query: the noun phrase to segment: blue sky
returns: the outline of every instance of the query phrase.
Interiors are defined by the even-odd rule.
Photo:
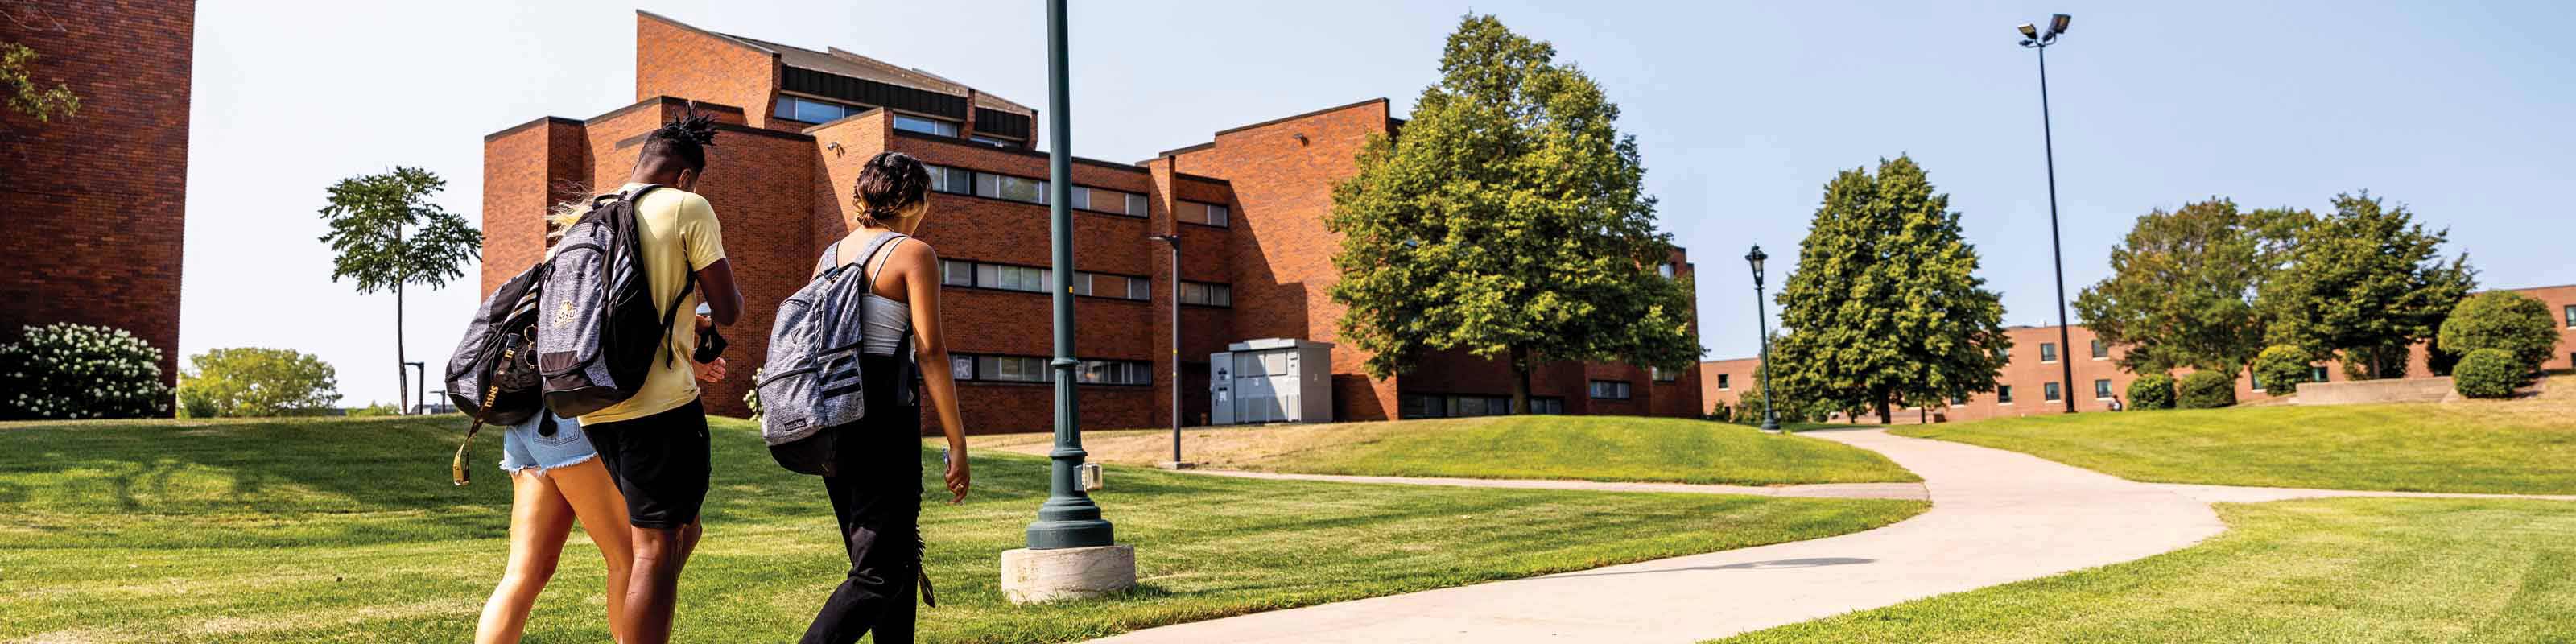
[[[1122,161],[1205,140],[1215,130],[1374,97],[1390,97],[1401,115],[1433,77],[1442,39],[1465,12],[1491,13],[1589,72],[1623,109],[1621,128],[1638,139],[1663,226],[1691,251],[1700,273],[1699,313],[1710,358],[1751,355],[1756,339],[1745,248],[1759,242],[1773,255],[1772,286],[1788,271],[1823,184],[1837,171],[1911,153],[1952,200],[2013,325],[2055,321],[2034,61],[2011,27],[2059,11],[2076,17],[2049,60],[2069,293],[2107,275],[2107,252],[2138,214],[2217,194],[2247,206],[2323,207],[2335,193],[2367,188],[2446,228],[2493,288],[2576,283],[2569,247],[2576,217],[2560,196],[2576,193],[2576,42],[2559,33],[2576,19],[2571,3],[1923,2],[1915,3],[1371,2],[1091,2],[1074,6],[1074,153]],[[346,404],[393,399],[392,299],[332,283],[317,210],[332,180],[400,165],[424,166],[448,178],[447,208],[479,219],[482,135],[544,115],[584,118],[633,102],[633,10],[640,7],[708,28],[814,48],[830,45],[924,69],[1045,109],[1043,5],[1024,2],[444,2],[309,6],[203,0],[197,20],[181,350],[280,345],[315,353],[338,366]],[[475,267],[455,287],[411,295],[407,347],[436,372],[474,302]]]

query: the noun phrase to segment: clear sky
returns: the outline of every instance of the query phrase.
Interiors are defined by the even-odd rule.
[[[1620,128],[1638,138],[1662,224],[1693,254],[1708,357],[1749,356],[1756,346],[1746,247],[1765,245],[1775,291],[1832,173],[1911,153],[1950,196],[2014,325],[2055,321],[2035,64],[2011,28],[2062,11],[2076,18],[2049,61],[2069,293],[2106,275],[2108,249],[2140,213],[2218,194],[2244,205],[2322,208],[2336,192],[2364,189],[2408,205],[2470,255],[2487,287],[2576,283],[2571,251],[2576,139],[2576,3],[2166,2],[1629,2],[1093,1],[1073,3],[1074,152],[1124,162],[1205,140],[1216,130],[1364,99],[1390,97],[1401,116],[1433,77],[1442,39],[1465,11],[1491,13],[1588,71],[1623,109]],[[333,180],[401,165],[424,166],[450,180],[442,204],[480,221],[481,136],[544,115],[586,118],[633,102],[633,9],[643,8],[706,28],[813,48],[833,46],[924,69],[1046,110],[1044,15],[1041,2],[591,2],[287,3],[204,0],[198,5],[181,351],[271,345],[316,353],[338,366],[345,405],[394,399],[392,299],[333,283],[317,210]],[[436,374],[474,304],[478,266],[452,287],[411,294],[407,347]]]

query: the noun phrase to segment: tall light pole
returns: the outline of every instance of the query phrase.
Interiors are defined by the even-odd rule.
[[[2058,223],[2059,219],[2053,168],[2053,144],[2047,96],[2047,77],[2045,67],[2045,48],[2053,44],[2066,31],[2072,18],[2066,14],[2053,14],[2044,33],[2032,24],[2021,24],[2016,28],[2023,37],[2019,45],[2037,51],[2043,119],[2044,151],[2046,158],[2051,220],[2052,252],[2055,264],[2057,303],[2060,320],[2059,362],[2062,368],[2061,398],[2064,403],[2066,413],[2075,413],[2070,337],[2064,286],[2062,248],[2059,240]]]
[[[1071,170],[1066,0],[1048,1],[1049,89],[1050,128],[1057,136],[1049,152],[1049,194],[1053,330],[1054,446],[1051,452],[1050,496],[1037,512],[1037,520],[1026,528],[1026,547],[1035,550],[1113,546],[1113,527],[1075,479],[1087,455],[1080,445],[1076,392],[1076,367],[1072,281],[1074,274],[1070,203],[1072,184]]]
[[[1164,242],[1169,245],[1169,264],[1170,330],[1169,347],[1171,367],[1169,374],[1170,408],[1170,427],[1172,435],[1172,458],[1170,464],[1171,469],[1183,469],[1189,467],[1182,454],[1182,411],[1180,387],[1182,381],[1180,353],[1180,276],[1178,264],[1181,241],[1177,234],[1152,235],[1151,239]]]
[[[1766,291],[1763,286],[1764,276],[1764,264],[1767,256],[1756,244],[1745,258],[1750,265],[1756,290],[1758,329],[1761,335],[1760,379],[1763,391],[1764,418],[1760,428],[1764,430],[1781,430],[1776,413],[1778,401],[1773,395],[1770,383],[1769,364],[1771,360],[1768,343]]]

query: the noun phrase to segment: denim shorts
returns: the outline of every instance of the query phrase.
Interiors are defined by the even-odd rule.
[[[594,458],[598,454],[574,418],[553,418],[556,430],[552,436],[541,435],[540,430],[548,415],[542,412],[519,425],[508,427],[503,434],[503,456],[499,465],[506,473],[532,468],[543,470],[571,466]]]

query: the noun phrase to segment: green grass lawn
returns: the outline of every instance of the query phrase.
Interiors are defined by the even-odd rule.
[[[0,425],[0,635],[0,641],[121,642],[464,641],[505,557],[509,481],[487,462],[498,457],[496,435],[477,449],[478,482],[461,490],[448,484],[448,456],[464,422],[450,416],[433,418]],[[1229,615],[1845,533],[1893,523],[1924,509],[1920,502],[1472,489],[1249,480],[1113,467],[1098,498],[1123,542],[1137,545],[1141,587],[1124,598],[1021,608],[1004,602],[997,588],[998,552],[1017,546],[1046,489],[1042,459],[987,451],[975,453],[976,493],[965,506],[926,503],[923,521],[942,607],[922,610],[925,640],[947,642],[1052,642]],[[846,566],[818,479],[788,473],[771,463],[748,422],[719,420],[714,428],[717,465],[706,536],[684,579],[679,640],[695,642],[782,642],[797,635]],[[531,642],[605,641],[598,557],[578,534],[531,624]]]
[[[1836,643],[1960,643],[2377,642],[2552,643],[2576,641],[2576,541],[2576,503],[2516,500],[2341,499],[2218,506],[2231,530],[2198,546],[2145,559],[2048,578],[1947,595],[1719,640],[1729,644]]]
[[[1635,481],[1754,485],[1920,481],[1919,477],[1874,452],[1810,437],[1763,434],[1747,426],[1685,419],[1608,416],[1539,415],[1225,428],[1191,428],[1184,431],[1184,456],[1206,467],[1304,473],[1396,476]],[[1171,459],[1169,430],[1133,430],[1085,434],[1085,447],[1098,461],[1145,465]],[[1044,435],[975,437],[979,443],[1042,454],[1048,446]],[[1816,429],[1840,426],[1800,425],[1793,428]]]
[[[2547,494],[2576,494],[2576,400],[2522,400],[2499,402],[2301,406],[2284,405],[2241,408],[2029,416],[1893,429],[1896,434],[1955,441],[2028,453],[2060,462],[2140,481],[2370,490]]]

